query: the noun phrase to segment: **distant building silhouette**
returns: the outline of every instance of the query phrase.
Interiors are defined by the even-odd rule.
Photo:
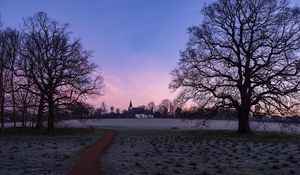
[[[132,101],[130,99],[129,108],[128,106],[128,111],[132,110],[133,106],[132,105]]]
[[[142,119],[145,118],[153,118],[153,112],[150,110],[146,110],[145,108],[141,107],[133,107],[131,99],[129,105],[128,109],[128,113],[132,116],[136,118]]]

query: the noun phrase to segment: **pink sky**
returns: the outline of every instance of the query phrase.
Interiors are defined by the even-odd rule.
[[[108,107],[113,106],[117,108],[124,109],[128,109],[129,101],[132,100],[134,106],[147,105],[150,101],[154,101],[157,106],[161,101],[166,98],[172,100],[177,96],[168,88],[168,84],[170,81],[171,77],[167,70],[161,70],[157,68],[150,62],[145,62],[144,60],[144,64],[133,70],[119,73],[120,72],[114,72],[107,70],[102,71],[103,73],[105,86],[103,90],[103,96],[91,100],[91,104],[100,107],[103,100],[107,105]]]

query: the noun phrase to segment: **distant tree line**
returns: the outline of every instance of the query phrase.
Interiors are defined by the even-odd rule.
[[[11,120],[15,128],[17,121],[22,121],[22,127],[27,127],[30,120],[30,126],[40,130],[43,126],[44,121],[47,121],[47,132],[53,132],[55,122],[63,111],[67,111],[90,96],[100,95],[100,91],[103,86],[103,79],[98,70],[97,65],[91,62],[92,55],[91,51],[86,50],[79,39],[73,38],[68,28],[68,24],[61,23],[51,18],[44,12],[38,12],[32,16],[24,19],[23,25],[18,29],[0,27],[0,109],[1,131],[4,132],[5,125],[5,121]]]
[[[195,119],[200,119],[204,121],[213,119],[214,120],[237,120],[238,113],[235,109],[225,108],[219,108],[216,111],[215,108],[203,108],[196,105],[187,106],[183,106],[176,103],[176,101],[172,101],[168,99],[164,99],[158,106],[154,102],[150,102],[146,105],[137,106],[138,108],[142,108],[148,111],[153,111],[149,114],[152,114],[154,118],[170,118],[194,120]],[[80,102],[73,103],[69,105],[68,110],[64,110],[59,114],[61,120],[78,119],[104,119],[131,118],[135,118],[135,116],[130,114],[126,109],[121,111],[118,107],[116,110],[110,110],[115,108],[111,105],[109,111],[105,102],[102,102],[100,107],[95,107],[85,102],[79,101]],[[257,122],[277,122],[290,124],[295,123],[300,123],[300,115],[295,115],[287,117],[283,117],[279,115],[268,116],[263,113],[253,113],[250,120]],[[166,106],[164,105],[169,104]]]
[[[145,105],[141,105],[137,107],[150,112],[155,118],[174,118],[195,119],[210,119],[212,115],[211,114],[213,109],[205,109],[195,106],[186,106],[179,105],[176,101],[172,101],[168,99],[163,99],[161,103],[157,105],[152,101]],[[82,102],[77,102],[69,106],[69,109],[64,111],[64,115],[63,113],[61,119],[86,119],[91,118],[95,119],[114,118],[133,118],[136,117],[129,114],[128,110],[121,110],[112,106],[108,109],[106,103],[102,102],[100,107],[95,107],[89,104]],[[216,119],[236,119],[236,111],[229,109],[224,108],[217,111],[218,115],[223,117],[213,117]]]
[[[128,118],[135,117],[130,115],[129,116],[128,110],[122,110],[113,106],[108,107],[106,103],[104,102],[101,103],[100,107],[95,107],[89,104],[82,102],[76,102],[69,106],[68,110],[63,111],[64,113],[61,118],[62,119],[71,119],[100,118]],[[148,103],[147,105],[141,105],[137,107],[146,110],[156,118],[168,118],[168,117],[172,118],[176,117],[176,111],[180,110],[181,112],[181,107],[177,105],[176,101],[172,102],[172,101],[168,99],[164,99],[159,105],[155,105],[153,101]]]

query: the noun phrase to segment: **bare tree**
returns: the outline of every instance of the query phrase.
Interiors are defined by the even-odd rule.
[[[0,111],[1,129],[1,133],[4,133],[4,117],[5,103],[6,95],[9,91],[10,79],[12,73],[11,66],[14,61],[15,57],[14,53],[16,52],[16,47],[14,47],[15,42],[14,41],[14,37],[16,37],[16,32],[10,29],[5,29],[7,30],[0,30]]]
[[[7,66],[8,62],[6,54],[5,41],[6,39],[3,33],[3,31],[0,31],[0,111],[1,129],[1,133],[4,133],[4,110],[5,92],[5,83],[4,79],[5,75],[5,68],[9,67]]]
[[[111,106],[110,109],[111,113],[114,113],[114,108],[115,110],[114,106]]]
[[[76,102],[75,102],[71,105],[69,105],[67,111],[65,112],[68,112],[71,117],[82,118],[88,118],[94,115],[95,114],[95,110],[93,106],[82,101],[78,101]]]
[[[101,117],[102,114],[103,116],[103,109],[101,108],[96,108],[95,113],[95,117]]]
[[[17,89],[17,82],[15,78],[16,68],[15,63],[17,59],[18,55],[19,46],[20,40],[19,36],[19,32],[16,30],[8,28],[5,32],[7,37],[6,38],[6,48],[7,57],[9,58],[10,62],[10,79],[9,81],[11,101],[12,103],[13,119],[14,127],[16,127],[16,106],[15,93]]]
[[[120,109],[118,108],[116,108],[116,113],[119,114],[120,114]]]
[[[29,112],[29,108],[33,105],[35,105],[31,103],[34,102],[35,98],[35,96],[30,93],[27,89],[23,88],[16,92],[16,96],[15,99],[17,103],[16,104],[18,105],[16,105],[21,113],[21,117],[22,125],[23,128],[26,127],[28,119]]]
[[[179,98],[183,101],[187,101],[191,99],[198,102],[202,107],[208,107],[217,109],[221,107],[233,108],[237,110],[239,122],[238,133],[251,133],[251,129],[249,125],[249,117],[254,106],[259,104],[266,113],[271,114],[278,113],[284,115],[289,115],[295,112],[299,103],[300,65],[300,61],[298,53],[300,46],[300,11],[298,7],[290,7],[288,1],[284,0],[218,0],[203,8],[204,20],[201,25],[189,28],[189,32],[190,38],[186,49],[181,54],[181,58],[177,68],[171,72],[173,77],[170,87],[175,90],[180,89],[181,91]]]
[[[163,99],[160,105],[161,106],[165,107],[163,108],[167,110],[166,112],[168,113],[172,110],[173,106],[172,101],[168,99],[164,99],[164,101]]]
[[[153,112],[155,108],[155,103],[152,101],[148,103],[147,108],[149,110]]]
[[[105,102],[103,101],[101,104],[102,113],[105,115],[107,112],[107,106]]]
[[[67,24],[62,24],[55,20],[48,17],[46,13],[42,12],[35,13],[35,15],[24,20],[23,33],[21,45],[22,47],[20,60],[18,64],[23,76],[27,78],[31,85],[36,87],[39,91],[31,91],[31,93],[38,95],[41,101],[45,101],[48,106],[48,132],[54,131],[55,110],[60,106],[64,106],[87,96],[94,95],[99,95],[103,84],[102,77],[98,71],[97,73],[97,66],[90,61],[91,56],[91,52],[86,51],[78,39],[72,41]]]
[[[168,112],[168,108],[167,107],[163,105],[159,105],[157,111],[158,112],[163,116],[165,116],[163,117],[167,116]]]

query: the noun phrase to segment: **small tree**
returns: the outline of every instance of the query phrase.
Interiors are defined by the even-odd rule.
[[[114,108],[115,110],[114,106],[111,106],[110,109],[111,113],[114,113]]]
[[[165,111],[167,115],[173,108],[173,104],[172,101],[168,99],[164,99],[164,101],[163,99],[160,105],[161,107],[165,107],[163,108],[167,111]]]
[[[120,114],[120,109],[118,108],[116,108],[116,113],[119,114]]]
[[[107,106],[105,102],[102,102],[101,105],[102,113],[105,115],[107,112]]]
[[[179,99],[185,102],[192,99],[204,108],[206,107],[218,109],[220,107],[233,108],[237,111],[239,120],[238,133],[251,133],[249,122],[249,117],[254,106],[259,104],[267,114],[271,114],[278,113],[284,115],[289,115],[300,109],[296,107],[299,105],[300,63],[299,53],[300,45],[300,11],[298,7],[290,7],[288,1],[284,0],[218,0],[203,8],[204,22],[200,25],[189,28],[189,32],[190,38],[186,49],[181,54],[181,58],[177,68],[172,71],[173,80],[169,87],[175,90],[180,89]]]
[[[101,117],[102,114],[103,116],[103,109],[101,108],[96,108],[95,113],[96,114],[94,114],[96,118]]]
[[[155,107],[155,103],[152,101],[148,103],[147,108],[149,110],[152,112],[154,112]]]

